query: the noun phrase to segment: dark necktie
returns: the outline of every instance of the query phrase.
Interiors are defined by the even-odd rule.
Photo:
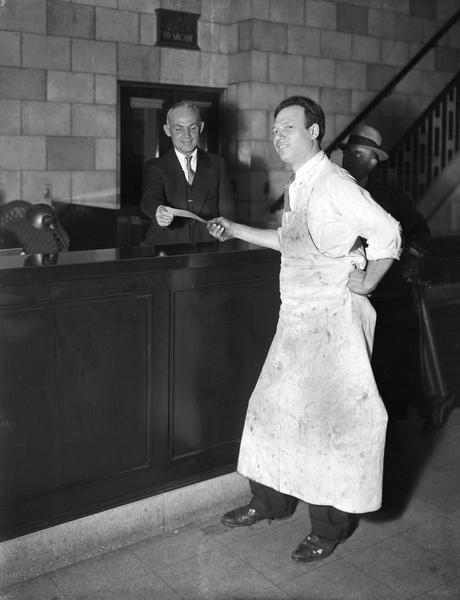
[[[191,185],[192,185],[195,173],[195,171],[193,170],[191,165],[192,157],[191,155],[187,155],[186,157],[185,155],[186,162],[187,176],[187,180],[190,186]]]
[[[285,212],[287,212],[291,211],[289,199],[289,187],[291,183],[295,180],[295,173],[296,172],[292,171],[288,182],[285,187],[284,196],[284,208]]]

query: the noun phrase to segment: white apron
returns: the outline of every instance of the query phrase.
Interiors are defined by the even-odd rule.
[[[259,378],[249,403],[241,445],[237,470],[241,475],[312,504],[329,505],[350,513],[363,513],[377,510],[381,506],[383,461],[387,415],[377,389],[370,365],[370,359],[375,321],[375,311],[366,297],[352,293],[346,285],[353,266],[319,252],[310,235],[307,223],[307,209],[299,212],[285,212],[283,216],[280,282],[281,306],[277,330]]]

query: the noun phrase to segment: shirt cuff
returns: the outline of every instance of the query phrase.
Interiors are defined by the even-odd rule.
[[[393,260],[398,260],[401,254],[401,247],[389,248],[376,248],[366,247],[366,255],[368,260],[378,260],[388,258],[395,259]]]

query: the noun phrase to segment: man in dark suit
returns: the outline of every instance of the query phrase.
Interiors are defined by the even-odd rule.
[[[198,147],[199,136],[204,127],[199,110],[195,105],[182,102],[170,108],[164,130],[167,136],[171,138],[173,147],[159,158],[149,160],[144,164],[143,187],[141,209],[152,221],[145,240],[147,244],[159,245],[204,242],[212,241],[205,223],[172,214],[171,208],[184,209],[195,213],[206,221],[222,213],[231,214],[233,210],[233,198],[230,184],[227,177],[224,160],[219,155],[204,151]]]
[[[403,252],[400,261],[394,263],[380,283],[370,299],[377,313],[377,319],[372,360],[375,378],[390,418],[403,419],[407,417],[409,405],[414,405],[424,417],[429,410],[425,403],[422,385],[419,340],[420,336],[418,315],[414,301],[412,286],[403,278],[403,269],[411,255],[411,246],[421,251],[427,246],[430,232],[427,222],[406,193],[375,174],[379,163],[388,159],[388,155],[382,148],[382,136],[378,130],[364,123],[351,132],[347,142],[339,144],[339,148],[343,150],[342,166],[349,171],[361,186],[367,189],[375,201],[394,217],[401,225],[403,236]]]

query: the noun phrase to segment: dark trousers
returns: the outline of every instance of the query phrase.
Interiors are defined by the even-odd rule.
[[[321,538],[329,540],[339,540],[347,538],[351,534],[357,523],[357,515],[350,514],[331,506],[326,506],[309,504],[309,511],[312,529],[311,532]],[[253,481],[250,481],[250,486],[253,497],[249,505],[266,518],[271,519],[285,518],[291,516],[295,511],[298,500],[293,497]]]
[[[377,313],[377,317],[372,354],[372,368],[378,389],[390,418],[399,419],[407,418],[410,404],[414,407],[422,417],[427,418],[427,411],[422,374],[421,350],[420,345],[420,326],[415,304],[409,290],[407,297],[386,298],[372,295],[371,302]]]

